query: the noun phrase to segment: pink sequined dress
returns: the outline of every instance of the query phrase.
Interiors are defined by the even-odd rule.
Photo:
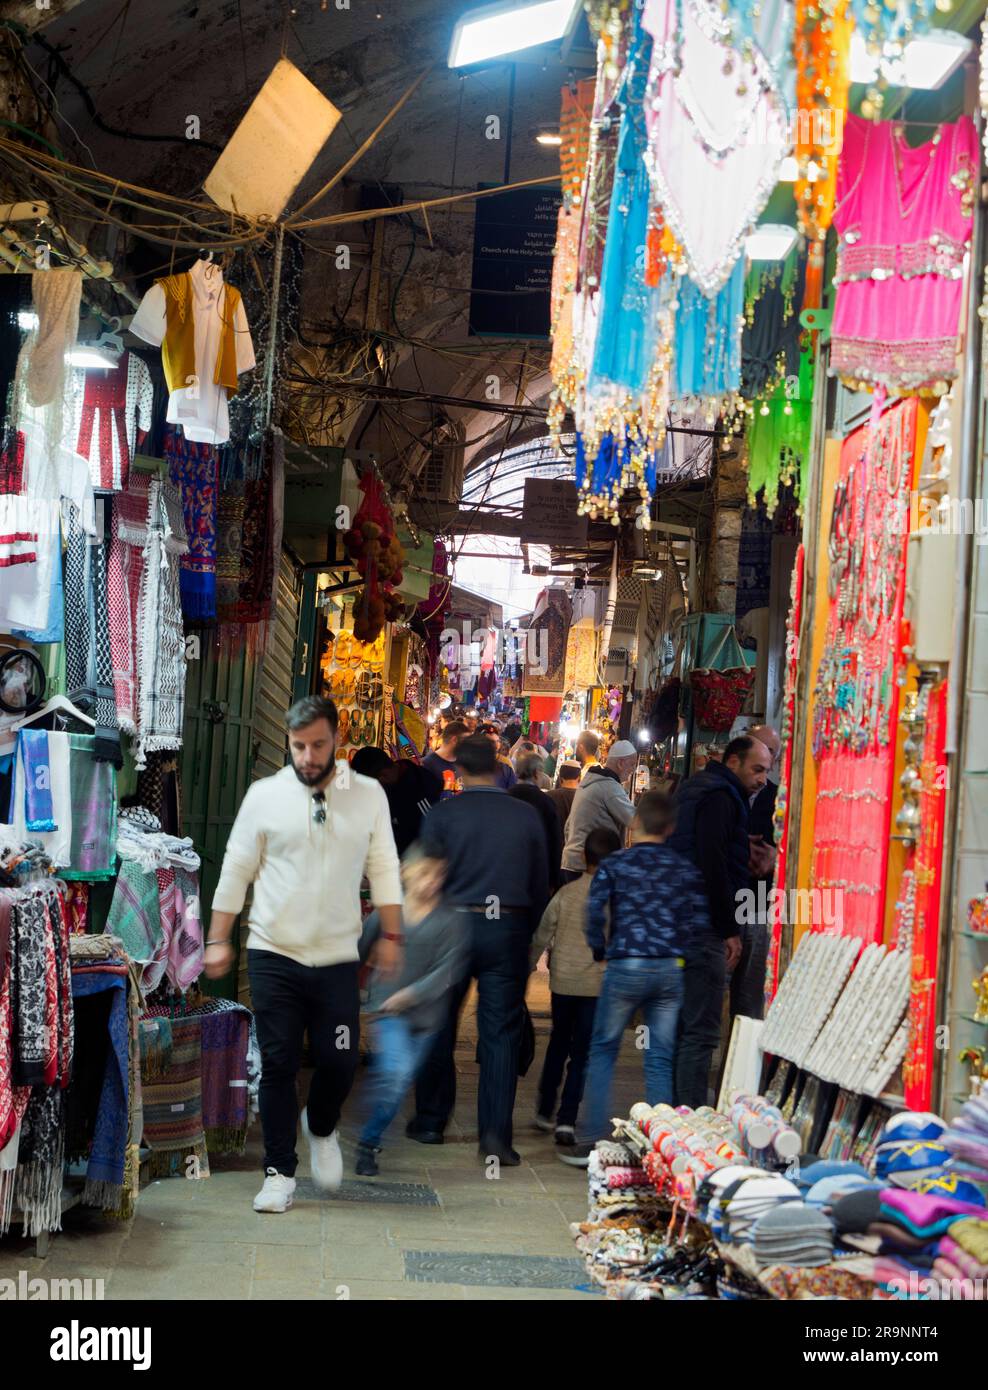
[[[915,148],[908,146],[897,123],[875,123],[851,114],[847,116],[837,186],[838,204],[832,221],[839,235],[830,364],[842,376],[906,395],[955,376],[965,254],[971,234],[978,156],[976,129],[969,117],[939,127],[933,139]]]

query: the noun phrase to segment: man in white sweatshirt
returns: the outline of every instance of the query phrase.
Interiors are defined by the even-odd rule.
[[[366,871],[382,927],[372,963],[384,975],[399,969],[401,956],[401,883],[387,797],[379,783],[335,761],[338,714],[333,701],[309,696],[294,704],[287,717],[291,766],[250,786],[231,831],[213,904],[205,961],[206,976],[220,979],[233,966],[232,930],[251,883],[254,889],[249,915],[248,970],[262,1063],[260,1110],[265,1146],[265,1183],[252,1204],[258,1212],[285,1212],[292,1204],[295,1189],[297,1110],[296,1081],[307,1029],[315,1068],[301,1125],[309,1143],[313,1181],[324,1190],[337,1189],[342,1179],[342,1158],[336,1133],[342,1105],[351,1089],[359,1059],[359,943],[361,932],[360,883]]]

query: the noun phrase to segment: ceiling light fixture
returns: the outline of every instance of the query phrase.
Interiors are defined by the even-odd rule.
[[[118,364],[118,359],[104,351],[91,346],[78,345],[67,352],[65,358],[67,364],[74,367],[89,368],[102,368],[115,369]]]
[[[562,144],[562,137],[558,132],[546,131],[542,131],[535,135],[536,143],[544,147],[560,147]]]
[[[520,3],[516,0],[502,0],[469,12],[456,23],[451,40],[448,67],[455,68],[490,60],[561,39],[569,32],[583,8],[581,0],[537,0],[533,3]]]
[[[39,320],[38,316],[35,312],[28,310],[18,310],[18,326],[21,331],[31,331],[39,327]]]
[[[784,259],[795,243],[796,239],[796,231],[794,227],[784,224],[762,224],[757,226],[747,236],[745,247],[747,257],[753,261],[775,261]]]
[[[868,52],[864,39],[857,30],[852,36],[850,51],[851,80],[858,83],[873,84],[879,76],[879,70],[889,85],[920,90],[931,90],[940,87],[954,72],[973,49],[972,40],[957,32],[942,28],[908,40],[901,54],[889,53],[878,60]]]
[[[784,158],[780,166],[779,175],[779,182],[795,183],[800,177],[799,165],[795,156],[791,155]],[[820,175],[820,167],[811,159],[806,166],[806,180],[811,183],[818,182]]]

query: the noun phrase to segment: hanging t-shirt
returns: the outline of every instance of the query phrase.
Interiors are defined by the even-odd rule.
[[[226,299],[223,275],[219,266],[199,260],[187,272],[193,316],[196,379],[193,385],[170,391],[166,418],[169,423],[182,425],[186,438],[193,442],[221,445],[229,440],[229,417],[226,387],[215,383],[216,366],[227,324],[223,321]],[[162,346],[167,330],[166,290],[157,282],[145,295],[130,325],[130,331],[153,346]],[[255,367],[255,356],[245,311],[238,296],[232,324],[237,375]]]

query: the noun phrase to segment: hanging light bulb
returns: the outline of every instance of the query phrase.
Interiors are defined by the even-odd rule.
[[[768,416],[770,413],[769,404],[765,401],[763,401],[759,412],[761,416]]]

